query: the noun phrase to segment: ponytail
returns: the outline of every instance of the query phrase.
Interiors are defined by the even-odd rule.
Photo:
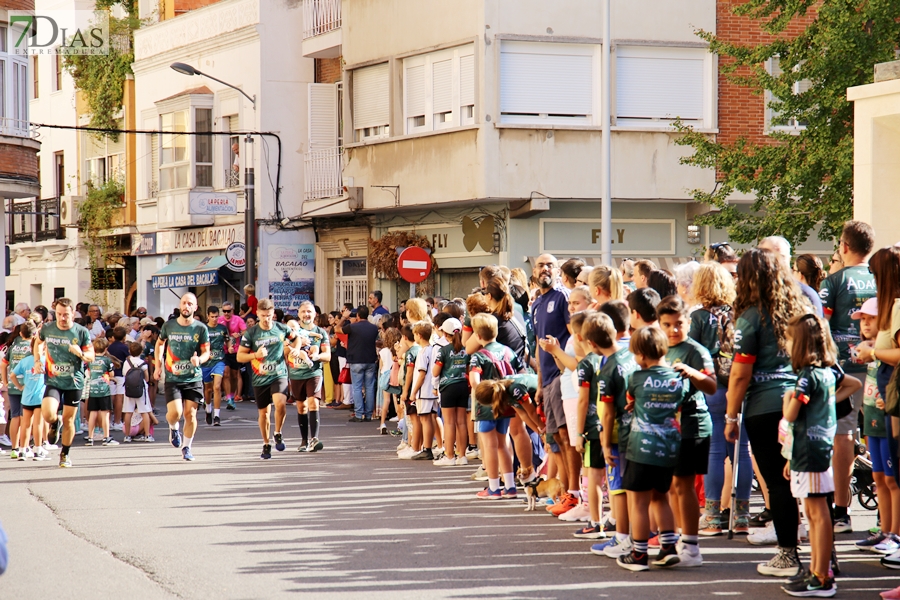
[[[448,336],[454,351],[457,353],[463,350],[464,348],[461,337],[461,332],[457,330]]]
[[[510,406],[507,396],[506,390],[510,383],[510,380],[485,380],[478,385],[475,391],[475,398],[478,403],[482,405],[491,407],[494,418],[496,419],[506,412]]]

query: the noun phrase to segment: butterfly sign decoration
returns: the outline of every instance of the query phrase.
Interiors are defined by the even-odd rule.
[[[464,246],[468,252],[472,252],[478,244],[486,252],[493,252],[494,242],[494,216],[486,216],[477,225],[470,217],[466,216],[462,218],[463,242]]]

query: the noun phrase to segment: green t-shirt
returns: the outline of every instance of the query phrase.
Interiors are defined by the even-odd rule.
[[[703,308],[699,308],[691,313],[691,320],[689,332],[689,337],[708,350],[709,354],[714,358],[718,356],[720,349],[718,320],[716,316],[709,311]]]
[[[309,367],[305,361],[296,359],[289,353],[287,357],[287,362],[289,377],[292,380],[304,380],[323,376],[322,363],[318,361],[313,361],[313,366]],[[301,336],[305,335],[309,339],[310,353],[314,347],[319,353],[328,351],[330,347],[328,335],[323,329],[313,324],[309,330],[301,328],[297,334]]]
[[[516,354],[508,347],[495,341],[488,344],[470,356],[470,372],[477,372],[481,374],[481,381],[501,378],[502,374],[496,372],[492,361],[482,350],[486,351],[492,355],[494,360],[498,362],[508,361],[516,373],[522,372],[523,366]],[[495,418],[490,407],[475,402],[475,410],[474,421],[494,420]],[[512,413],[501,415],[501,417],[513,416]]]
[[[176,318],[166,322],[160,330],[159,339],[166,342],[165,355],[163,363],[166,374],[166,383],[194,383],[202,381],[202,371],[200,366],[195,366],[190,362],[194,354],[201,355],[205,345],[209,344],[208,328],[204,323],[194,320],[187,326],[181,325]]]
[[[69,330],[60,330],[56,322],[44,324],[39,333],[39,339],[46,343],[47,357],[46,355],[45,385],[60,390],[79,390],[84,387],[85,379],[85,366],[83,360],[68,350],[69,345],[76,345],[84,352],[91,348],[90,335],[86,328],[78,324],[72,324]]]
[[[796,382],[796,376],[793,372],[789,356],[786,351],[779,348],[771,321],[767,318],[763,319],[756,306],[752,306],[744,311],[736,320],[734,330],[734,361],[738,363],[753,364],[753,370],[745,401],[745,418],[775,412],[782,413],[784,393],[793,388]]]
[[[863,435],[870,437],[887,438],[887,429],[885,423],[885,414],[884,410],[876,408],[876,401],[881,397],[877,385],[877,371],[880,365],[880,361],[869,362],[864,385],[864,391],[862,411],[863,413]]]
[[[32,339],[26,339],[16,336],[15,340],[10,345],[7,349],[4,362],[7,366],[7,373],[11,373],[18,363],[27,356],[32,354]],[[10,393],[16,395],[20,395],[20,391],[10,385]]]
[[[441,367],[439,383],[439,389],[442,390],[451,385],[467,381],[467,369],[469,361],[469,357],[464,347],[458,352],[454,351],[452,344],[448,344],[439,348],[438,354],[435,361],[436,365]]]
[[[799,414],[793,424],[793,444],[790,470],[798,472],[824,472],[830,468],[833,449],[833,442],[837,427],[835,407],[835,377],[831,368],[811,367],[802,368],[797,380],[794,395],[802,404]]]
[[[521,373],[506,378],[511,381],[511,385],[507,387],[507,394],[511,405],[515,408],[521,408],[525,404],[530,404],[537,391],[537,374]]]
[[[691,395],[685,400],[682,410],[681,423],[682,439],[701,439],[712,435],[712,423],[707,404],[705,394],[694,386],[689,379],[685,378],[685,385]],[[683,363],[710,377],[715,378],[715,374],[713,362],[708,350],[693,339],[688,338],[683,342],[674,346],[670,346],[666,356],[668,362],[673,366],[679,363]]]
[[[107,356],[99,355],[95,359],[89,366],[90,381],[89,388],[90,397],[95,398],[107,396],[111,395],[110,381],[114,378],[114,368],[112,362]]]
[[[284,351],[285,341],[291,342],[297,337],[290,328],[281,323],[273,322],[270,330],[264,330],[258,324],[245,331],[240,342],[240,346],[249,349],[251,353],[255,353],[261,348],[265,346],[267,353],[263,359],[259,359],[254,356],[250,363],[252,386],[257,387],[263,387],[269,385],[279,379],[287,379],[288,374]]]
[[[610,443],[617,443],[621,457],[626,454],[633,413],[625,410],[628,401],[627,396],[628,387],[632,376],[639,368],[631,352],[626,348],[620,348],[611,356],[607,360],[601,369],[599,375],[598,391],[601,402],[612,404],[615,410],[616,420]]]
[[[822,302],[824,315],[829,319],[832,336],[838,348],[840,363],[845,372],[866,372],[866,365],[857,361],[856,346],[860,343],[859,321],[851,319],[852,312],[858,311],[865,301],[876,296],[876,287],[874,277],[869,271],[867,264],[845,268],[823,280],[819,293]]]
[[[633,399],[634,403],[633,415],[626,456],[628,461],[663,467],[676,467],[681,443],[681,433],[678,418],[678,413],[688,393],[680,374],[667,367],[655,366],[648,369],[639,370],[633,374],[628,389],[629,400]]]
[[[210,355],[208,361],[201,366],[205,367],[213,367],[224,360],[225,349],[226,341],[229,336],[227,327],[221,324],[218,324],[213,327],[208,327],[208,334],[210,346]]]
[[[597,405],[599,399],[599,386],[602,357],[590,352],[578,363],[576,371],[579,387],[588,388],[588,404],[584,422],[584,433],[589,440],[600,440],[601,425]]]

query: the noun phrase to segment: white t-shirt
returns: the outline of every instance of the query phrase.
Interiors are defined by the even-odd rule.
[[[437,387],[437,382],[433,376],[433,369],[435,357],[438,347],[447,344],[445,339],[441,338],[438,342],[421,349],[416,359],[415,370],[417,380],[419,371],[425,371],[425,376],[424,381],[419,391],[419,398],[425,400],[433,400],[438,398],[434,395],[434,391]],[[443,340],[445,344],[439,344]]]
[[[575,372],[565,368],[560,377],[560,385],[561,397],[564,399],[577,399],[579,395],[575,380]],[[570,336],[564,349],[565,353],[575,358],[574,343],[574,336]]]
[[[390,349],[386,348],[382,348],[379,352],[380,362],[380,372],[383,373],[391,370],[392,364],[392,355]]]
[[[147,363],[139,357],[129,357],[123,362],[122,366],[123,386],[124,384],[124,378],[131,369],[131,362],[134,366],[134,368],[139,368],[146,373],[148,369]],[[147,395],[147,387],[145,383],[144,395],[145,399]]]

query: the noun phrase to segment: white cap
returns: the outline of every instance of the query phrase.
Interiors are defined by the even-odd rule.
[[[457,319],[451,317],[443,322],[440,328],[446,333],[451,334],[458,331],[462,331],[462,323]]]

